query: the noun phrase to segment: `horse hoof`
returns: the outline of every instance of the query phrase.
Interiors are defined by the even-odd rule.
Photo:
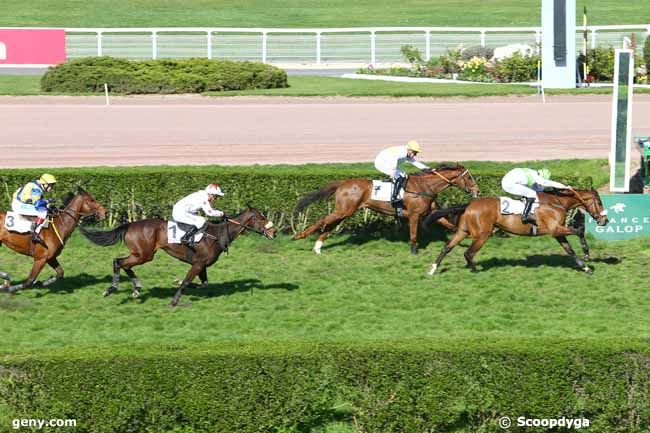
[[[590,261],[590,256],[589,254],[585,254],[583,257],[584,261]]]
[[[106,297],[113,293],[117,291],[117,288],[112,286],[111,286],[103,292],[102,296],[105,297]]]
[[[593,269],[587,266],[586,265],[583,269],[584,272],[588,275],[592,275],[594,271],[593,270]]]
[[[429,270],[427,274],[430,276],[432,276],[434,275],[438,267],[436,263],[432,264],[430,271]]]
[[[133,299],[137,299],[140,295],[141,288],[136,288],[132,293],[132,297]]]

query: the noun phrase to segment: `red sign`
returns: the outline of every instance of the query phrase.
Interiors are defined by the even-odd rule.
[[[0,29],[0,65],[51,65],[65,62],[66,58],[65,33],[64,29]]]

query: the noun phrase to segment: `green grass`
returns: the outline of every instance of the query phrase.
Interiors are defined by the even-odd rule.
[[[434,2],[422,0],[409,0],[398,2],[391,0],[359,0],[354,2],[341,0],[243,0],[142,0],[135,2],[128,0],[60,0],[53,2],[26,0],[4,0],[2,26],[112,27],[180,27],[201,26],[224,27],[342,27],[375,26],[540,26],[541,0],[500,0],[459,2],[455,0],[438,0]],[[641,24],[647,16],[647,2],[643,0],[632,0],[625,2],[610,0],[591,0],[587,2],[591,24]],[[581,22],[583,1],[577,3],[579,21]]]
[[[289,80],[290,88],[278,89],[264,89],[244,91],[210,92],[204,95],[211,96],[343,96],[357,97],[374,96],[397,97],[453,97],[460,96],[471,97],[517,95],[532,95],[536,94],[536,89],[529,86],[517,85],[447,84],[413,83],[403,83],[376,81],[355,80],[331,77],[291,76]],[[0,95],[45,95],[50,94],[40,91],[40,76],[28,75],[23,76],[7,75],[0,75]],[[551,95],[566,94],[611,94],[611,88],[590,88],[586,89],[553,90],[546,93]],[[649,93],[650,89],[635,89],[635,93]]]
[[[181,301],[189,306],[173,310],[168,307],[173,291],[173,280],[184,276],[187,266],[161,253],[154,262],[135,269],[146,287],[140,299],[130,299],[130,283],[123,277],[121,291],[105,299],[100,293],[110,285],[111,260],[126,253],[122,246],[103,248],[92,246],[80,236],[74,237],[60,258],[68,276],[53,287],[26,290],[14,296],[0,295],[0,353],[11,353],[49,348],[77,348],[122,345],[207,344],[238,342],[252,344],[263,341],[318,341],[339,342],[404,339],[421,337],[434,339],[481,338],[562,338],[650,337],[650,302],[648,298],[645,271],[650,254],[650,239],[607,243],[592,240],[594,276],[588,276],[576,270],[554,239],[491,238],[476,259],[483,271],[475,274],[464,268],[462,252],[468,243],[453,251],[442,265],[447,271],[430,278],[425,273],[444,242],[439,233],[423,242],[421,254],[412,257],[406,242],[406,231],[333,236],[319,257],[310,251],[314,240],[294,241],[283,235],[272,242],[251,234],[242,238],[209,271],[210,286],[207,290],[191,289]],[[0,250],[0,267],[17,278],[26,276],[31,261],[4,248]]]

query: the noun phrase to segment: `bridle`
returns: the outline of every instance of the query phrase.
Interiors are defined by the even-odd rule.
[[[601,216],[606,216],[608,211],[604,210],[601,214],[602,215],[595,216],[591,211],[589,208],[589,205],[576,190],[572,188],[569,188],[569,189],[592,217],[596,220]],[[592,192],[590,197],[589,200],[593,205],[595,201],[595,198],[593,192]],[[596,208],[594,204],[594,213],[596,210]]]
[[[268,237],[268,230],[274,227],[273,222],[269,221],[267,223],[264,227],[264,230],[260,230],[256,228],[236,220],[225,217],[223,222],[229,223],[233,223],[240,226],[245,229],[248,230],[252,231],[261,235]]]
[[[475,180],[469,171],[466,167],[461,173],[455,176],[450,179],[441,174],[437,169],[433,169],[430,173],[437,175],[443,180],[450,186],[454,186],[453,179],[464,179],[465,175],[468,175],[475,185],[476,184]],[[462,189],[467,193],[471,193],[471,189],[466,185]]]

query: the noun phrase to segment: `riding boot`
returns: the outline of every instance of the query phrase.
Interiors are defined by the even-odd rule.
[[[189,248],[193,250],[194,250],[195,244],[194,236],[199,230],[199,228],[192,226],[183,236],[181,239],[181,244],[185,245]]]
[[[34,222],[31,227],[32,231],[32,240],[31,238],[32,243],[37,243],[47,248],[47,244],[44,241],[40,236],[40,234],[38,230],[39,225],[38,224]]]
[[[525,223],[536,224],[536,220],[535,220],[534,216],[531,215],[532,207],[535,202],[536,198],[528,198],[527,196],[524,210],[522,214],[522,222]]]
[[[400,191],[404,185],[406,178],[405,176],[401,176],[394,179],[393,184],[394,184],[391,199],[391,203],[392,207],[396,208],[400,208],[402,204],[402,200],[398,199]]]

